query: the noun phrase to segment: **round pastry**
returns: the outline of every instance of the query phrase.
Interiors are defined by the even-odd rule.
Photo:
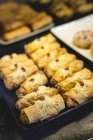
[[[86,48],[84,49],[89,48],[93,41],[93,31],[87,30],[85,31],[80,31],[75,34],[73,42],[75,45],[81,48]]]
[[[93,57],[93,42],[90,48],[90,52]]]

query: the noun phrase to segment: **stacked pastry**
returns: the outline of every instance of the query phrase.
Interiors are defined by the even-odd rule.
[[[39,70],[39,69],[33,61],[33,60],[28,58],[26,55],[27,54],[17,54],[13,53],[15,54],[7,55],[5,56],[0,59],[0,75],[4,82],[6,88],[10,90],[17,89],[16,94],[18,98],[18,101],[16,102],[16,106],[20,111],[20,120],[24,123],[32,123],[46,119],[47,119],[55,115],[56,115],[65,108],[65,104],[63,99],[61,95],[59,94],[57,89],[49,86],[46,86],[49,84],[48,79],[44,73],[43,71]]]
[[[44,71],[48,78],[50,78],[50,83],[55,86],[59,90],[61,94],[64,98],[65,99],[68,106],[68,107],[72,106],[76,106],[83,103],[93,97],[93,74],[89,69],[85,68],[84,69],[84,65],[83,61],[77,59],[75,55],[68,53],[66,49],[60,46],[60,45],[56,40],[51,34],[47,34],[47,35],[40,38],[36,39],[30,43],[26,45],[25,44],[25,49],[26,53],[30,56],[39,67],[41,69]]]
[[[25,35],[35,30],[37,30],[52,23],[52,17],[45,12],[42,12],[44,11],[37,13],[39,12],[35,10],[28,5],[26,4],[14,2],[7,2],[0,5],[0,16],[1,14],[0,23],[0,27],[1,31],[0,31],[2,39],[8,41],[9,41],[16,38],[21,36],[24,35]]]

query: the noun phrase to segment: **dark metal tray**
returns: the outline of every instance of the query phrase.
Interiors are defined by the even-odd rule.
[[[82,105],[79,106],[74,108],[68,108],[61,112],[56,116],[47,120],[40,122],[34,123],[30,125],[24,125],[20,122],[19,117],[19,112],[16,108],[15,105],[17,98],[15,92],[15,90],[10,91],[6,89],[4,85],[2,80],[0,80],[0,92],[4,97],[14,117],[16,121],[17,125],[19,129],[26,138],[27,140],[27,136],[29,136],[28,132],[29,133],[31,134],[34,131],[40,131],[39,127],[40,128],[48,125],[52,126],[52,125],[56,126],[54,125],[59,124],[62,126],[64,125],[59,123],[65,122],[67,123],[71,116],[75,116],[77,111],[78,115],[76,116],[79,116],[79,112],[80,113],[82,112],[84,114],[83,112],[85,112],[85,113],[92,108],[93,104],[93,99],[90,100]],[[60,44],[65,47],[66,47],[69,52],[72,53],[76,54],[77,58],[83,60],[85,63],[85,67],[87,67],[92,70],[93,70],[93,63],[92,63],[83,57],[81,56],[66,45],[59,40],[57,39]],[[16,52],[17,53],[23,53],[24,51],[23,46],[19,46],[21,47],[14,49],[16,50],[12,49],[6,52],[0,53],[0,57],[1,57],[5,54],[8,54]],[[46,33],[50,33],[49,32],[48,30],[47,32],[43,33],[42,34],[37,37],[39,37],[46,34]],[[34,38],[30,40],[31,42]]]

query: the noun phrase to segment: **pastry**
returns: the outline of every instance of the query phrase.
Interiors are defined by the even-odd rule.
[[[76,12],[81,13],[85,13],[89,12],[93,10],[93,3],[86,3],[84,4],[83,4],[79,6],[78,7],[76,10]]]
[[[87,30],[83,30],[85,31],[80,31],[75,34],[73,42],[76,46],[81,48],[85,48],[85,49],[90,47],[90,46],[93,41],[93,31]]]
[[[17,88],[21,85],[19,84],[23,84],[21,83],[24,82],[28,76],[29,76],[35,72],[39,70],[38,69],[36,65],[32,65],[32,63],[30,67],[30,64],[28,69],[28,66],[24,66],[20,67],[11,73],[4,75],[4,80],[3,78],[4,82],[4,83],[6,87],[6,88],[10,90],[11,89]]]
[[[53,35],[49,33],[49,34],[46,35],[42,37],[36,39],[30,43],[26,44],[24,48],[25,48],[25,51],[28,55],[42,47],[44,44],[45,46],[46,41],[47,43],[51,43],[55,41],[56,40],[54,36]]]
[[[51,24],[53,20],[52,17],[46,14],[44,17],[39,17],[41,18],[37,20],[39,21],[35,21],[33,24],[32,22],[32,28],[33,30],[37,30],[47,25]]]
[[[42,57],[38,60],[36,61],[38,62],[36,62],[39,67],[39,68],[44,69],[48,64],[49,63],[59,55],[61,55],[68,52],[67,51],[65,48],[57,48],[59,49],[55,49],[51,51]]]
[[[93,42],[90,48],[90,52],[93,57]]]
[[[43,95],[49,96],[50,97],[56,94],[57,94],[58,90],[57,92],[57,89],[44,86],[40,86],[38,87],[35,89],[33,89],[35,90],[31,92],[24,96],[16,102],[16,106],[19,110],[23,110],[21,109],[28,107],[32,105],[34,105],[35,101],[40,100],[38,99],[42,98]]]
[[[69,64],[70,63],[77,58],[76,57],[76,56],[72,54],[67,53],[65,54],[64,54],[58,57],[54,60],[49,63],[45,69],[46,70],[44,70],[48,77],[54,76],[53,75],[59,68],[63,68],[68,66]]]
[[[34,73],[32,76],[28,77],[24,83],[22,84],[21,85],[19,89],[17,91],[17,95],[18,97],[22,97],[22,96],[27,94],[28,93],[33,91],[33,88],[34,90],[37,86],[46,85],[48,82],[48,80],[46,76],[42,71],[37,71],[39,72]]]
[[[28,61],[24,62],[26,61],[22,62],[14,63],[5,68],[3,68],[0,70],[0,74],[1,78],[3,78],[7,75],[12,74],[10,73],[15,72],[19,69],[24,69],[24,72],[25,70],[28,74],[29,76],[29,74],[34,72],[37,71],[38,71],[38,67],[32,62],[34,61],[29,60]],[[29,68],[28,69],[28,67],[29,67]],[[30,69],[30,67],[31,67],[31,68]]]
[[[61,95],[58,94],[52,97],[52,98],[47,96],[43,96],[43,98],[42,96],[43,100],[39,100],[35,102],[35,104],[22,110],[21,111],[20,120],[24,123],[30,124],[35,122],[40,121],[47,119],[56,115],[65,108],[65,106],[63,98],[62,99]]]
[[[86,80],[84,80],[84,79],[76,83],[75,87],[71,89],[67,92],[63,94],[63,96],[68,106],[69,107],[73,106],[77,106],[84,103],[89,100],[89,99],[93,97],[93,77],[92,79]]]
[[[23,26],[13,31],[6,32],[3,36],[3,39],[7,41],[10,41],[11,40],[19,37],[27,34],[31,32],[31,31],[27,26]]]
[[[52,42],[54,43],[48,43],[50,44],[47,43],[44,45],[39,49],[31,54],[31,58],[35,61],[39,60],[39,59],[50,52],[54,50],[58,50],[60,48],[60,44],[56,42]]]
[[[73,60],[75,61],[71,62],[69,66],[65,68],[61,68],[57,70],[55,74],[52,76],[51,81],[52,84],[56,84],[61,81],[65,80],[66,78],[71,76],[76,72],[80,70],[84,67],[84,65],[83,61],[79,60]]]
[[[85,68],[83,69],[78,72],[77,72],[73,75],[69,77],[63,81],[58,83],[56,86],[62,91],[67,91],[74,87],[77,81],[79,81],[83,79],[92,79],[93,77],[93,73],[88,69]]]

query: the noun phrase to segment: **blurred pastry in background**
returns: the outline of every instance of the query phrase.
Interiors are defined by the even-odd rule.
[[[90,52],[93,57],[93,42],[90,48]]]

